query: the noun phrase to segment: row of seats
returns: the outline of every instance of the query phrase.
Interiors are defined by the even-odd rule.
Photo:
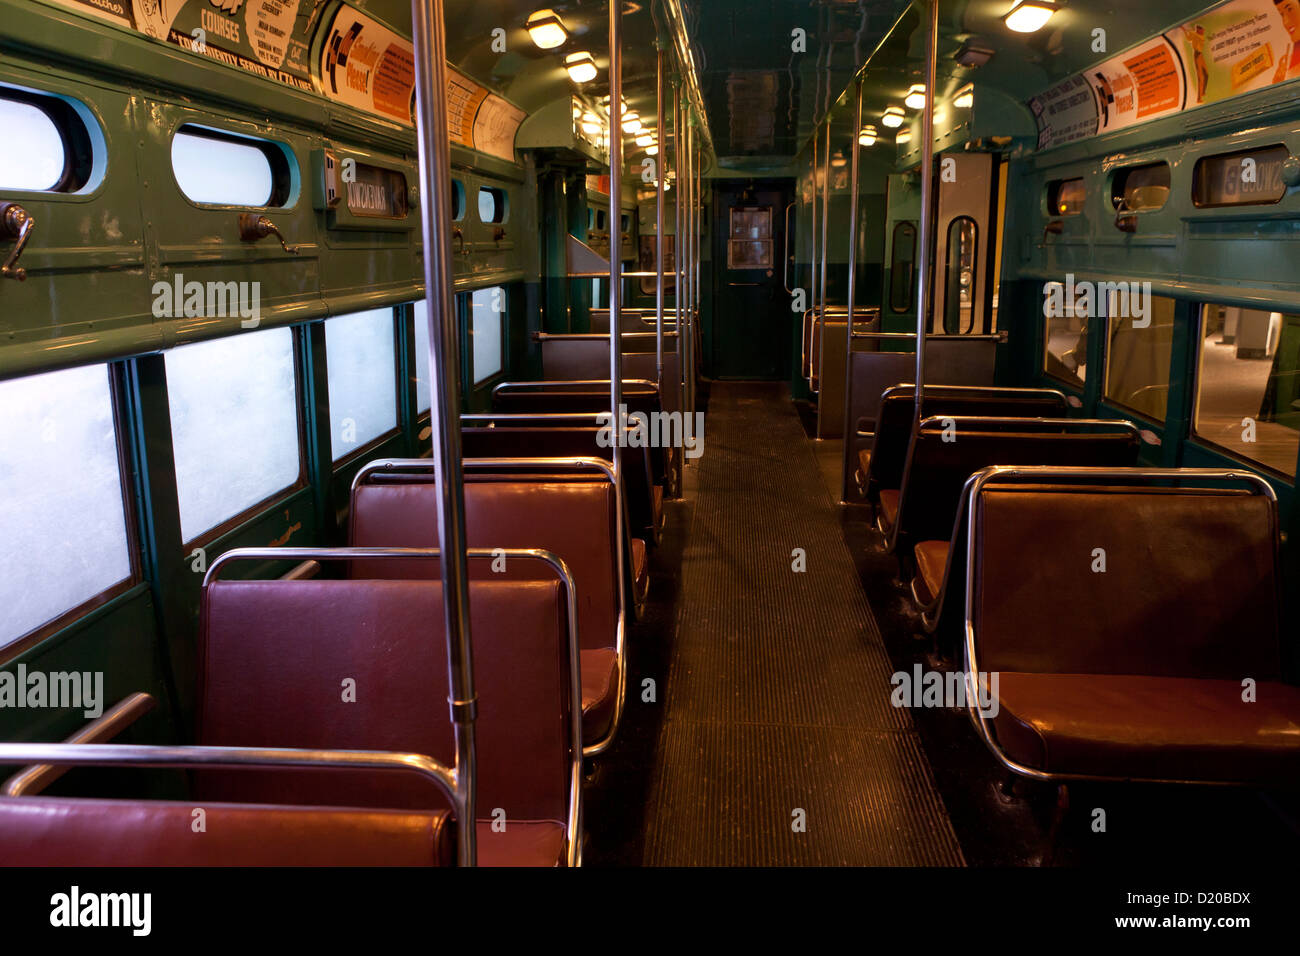
[[[911,593],[938,661],[960,661],[968,682],[968,711],[982,740],[1006,770],[1044,780],[1111,779],[1272,785],[1293,782],[1300,767],[1300,690],[1283,681],[1277,503],[1269,484],[1246,472],[1137,468],[1140,437],[1131,423],[1069,419],[1061,393],[1028,389],[927,387],[922,390],[920,429],[912,441],[916,390],[908,384],[885,392],[872,448],[859,456],[858,486],[874,506],[877,524],[911,578]]]
[[[207,763],[213,748],[240,748],[240,769],[200,767],[193,774],[192,802],[51,797],[36,792],[30,772],[13,779],[15,790],[0,802],[0,860],[13,864],[144,865],[443,865],[455,861],[460,819],[457,789],[448,783],[457,748],[448,711],[448,661],[438,553],[426,547],[437,540],[440,497],[430,459],[373,462],[359,472],[352,488],[348,548],[336,552],[277,549],[275,556],[315,558],[326,566],[323,576],[264,580],[223,579],[232,562],[268,554],[233,552],[213,564],[202,592],[196,747],[172,754],[175,764]],[[611,448],[601,446],[595,413],[609,407],[608,382],[532,383],[500,390],[494,413],[463,422],[465,519],[470,561],[469,604],[477,701],[476,840],[480,865],[576,865],[581,861],[582,763],[606,750],[618,730],[626,687],[626,631],[648,595],[648,556],[663,528],[664,483],[672,463],[663,449],[628,447],[619,455],[623,481],[616,482]],[[658,411],[658,390],[627,382],[624,398],[631,410]],[[120,724],[81,737],[105,747]],[[190,828],[195,807],[206,814],[202,831]],[[346,562],[344,574],[329,574],[330,557]],[[355,767],[358,751],[383,766]]]

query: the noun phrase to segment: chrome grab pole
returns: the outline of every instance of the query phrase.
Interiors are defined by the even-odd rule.
[[[664,178],[664,165],[666,161],[666,150],[664,112],[664,92],[665,52],[659,44],[656,56],[656,114],[660,147],[656,160],[656,380],[663,389],[663,350],[664,266]]]
[[[685,298],[684,245],[684,198],[685,178],[683,174],[683,114],[680,85],[674,82],[673,165],[676,181],[674,263],[675,274],[674,301],[675,323],[679,333],[676,346],[678,357],[678,384],[679,406],[685,413],[686,407],[685,384],[685,356],[683,307]]]
[[[851,408],[851,383],[856,274],[859,172],[860,149],[859,136],[862,126],[863,85],[860,77],[856,86],[855,122],[852,133],[851,149],[850,201],[849,226],[848,231],[850,242],[848,253],[846,347],[843,389],[843,440],[847,449],[852,439]],[[841,488],[841,503],[847,503],[847,473]]]
[[[621,22],[621,0],[608,0],[610,106],[616,118],[611,122],[609,166],[610,173],[609,216],[611,235],[618,238],[610,244],[609,275],[610,352],[610,387],[612,440],[610,450],[614,474],[617,567],[620,608],[624,607],[627,554],[630,549],[625,518],[624,475],[621,448],[625,435],[620,414],[622,401],[621,356],[621,177],[623,169],[623,134]],[[624,695],[626,682],[626,656],[620,653],[617,693],[620,701]]]
[[[918,438],[922,413],[922,401],[924,382],[924,358],[930,300],[931,245],[933,240],[934,182],[934,99],[937,63],[937,45],[939,18],[938,0],[930,0],[929,27],[926,46],[927,60],[926,97],[921,129],[922,145],[921,169],[922,189],[918,242],[917,307],[916,364],[912,425],[901,487],[906,488]],[[897,539],[899,524],[895,521],[886,548],[892,552]]]
[[[817,346],[815,354],[812,359],[816,364],[817,392],[819,396],[817,420],[817,439],[821,439],[822,404],[820,400],[821,385],[824,380],[823,356],[824,352],[828,247],[829,196],[831,191],[830,168],[830,152],[831,118],[828,113],[826,124],[825,141],[822,159],[823,186],[822,199],[820,285],[820,303],[814,302],[814,336]]]
[[[450,220],[450,159],[446,98],[446,62],[443,0],[412,0],[421,212],[430,352],[427,358],[432,389],[432,452],[438,479],[438,547],[447,559],[440,562],[449,665],[450,710],[455,732],[458,809],[458,864],[470,867],[476,865],[475,812],[476,757],[475,734],[476,708],[470,625],[463,485],[459,423],[460,415],[458,333],[452,281],[450,237],[446,225]]]

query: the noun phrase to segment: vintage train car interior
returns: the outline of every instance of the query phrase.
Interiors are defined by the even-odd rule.
[[[1139,865],[1290,865],[1300,848],[1300,564],[1288,541],[1300,518],[1300,0],[533,0],[96,0],[0,0],[0,864],[31,867],[524,866],[1037,868],[1112,874]],[[1195,916],[1250,920],[1231,900]],[[1105,918],[1147,913],[1121,900]]]

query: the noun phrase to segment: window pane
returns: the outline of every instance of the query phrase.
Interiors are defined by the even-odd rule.
[[[182,532],[186,543],[296,483],[301,473],[297,393],[292,332],[286,327],[242,334],[177,348],[165,354]]]
[[[1085,184],[1082,178],[1049,182],[1047,186],[1047,203],[1050,215],[1057,216],[1066,216],[1077,215],[1082,212],[1086,198]]]
[[[1064,300],[1064,286],[1057,281],[1044,285],[1044,313],[1046,321],[1045,371],[1049,375],[1081,389],[1086,379],[1088,321],[1085,307],[1076,308],[1076,302]],[[1058,301],[1062,302],[1059,309],[1053,304]]]
[[[64,174],[66,158],[63,139],[54,121],[42,110],[31,104],[0,98],[0,128],[4,129],[7,143],[22,143],[22,148],[0,150],[0,188],[48,191],[58,185]]]
[[[177,182],[183,193],[193,202],[228,205],[261,207],[269,204],[273,193],[274,179],[271,164],[265,152],[256,145],[182,130],[174,136],[172,147],[172,165]]]
[[[332,318],[325,323],[332,452],[334,461],[397,427],[394,324],[393,310],[385,308],[347,316]]]
[[[471,332],[473,347],[473,362],[474,384],[478,384],[502,371],[502,328],[505,309],[505,289],[501,287],[476,290],[472,295]]]
[[[1239,457],[1260,463],[1287,476],[1295,476],[1297,453],[1300,449],[1300,315],[1213,305],[1203,306],[1202,338],[1194,428],[1195,435]]]
[[[480,221],[484,223],[500,223],[505,221],[506,207],[506,199],[504,191],[496,188],[480,187],[478,197],[478,212]]]
[[[415,325],[415,352],[413,358],[415,375],[417,383],[418,412],[427,412],[431,406],[431,392],[428,367],[429,361],[429,335],[427,317],[427,300],[420,300],[414,303]]]
[[[131,577],[131,566],[107,367],[98,365],[0,382],[0,505],[0,646],[7,644]]]
[[[1151,296],[1145,316],[1124,308],[1122,297],[1112,296],[1107,305],[1108,346],[1107,350],[1106,399],[1156,421],[1163,421],[1166,414],[1172,347],[1175,303],[1173,299]],[[1125,311],[1130,311],[1130,317],[1123,316]]]

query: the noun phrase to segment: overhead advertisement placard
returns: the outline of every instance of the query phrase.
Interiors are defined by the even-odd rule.
[[[349,7],[341,7],[335,17],[322,49],[320,76],[325,95],[331,99],[365,111],[410,125],[415,78],[413,43],[376,21]]]
[[[1260,89],[1300,77],[1300,0],[1231,0],[1163,34],[1072,77],[1029,101],[1039,129],[1039,148],[1045,148],[1112,131]]]

